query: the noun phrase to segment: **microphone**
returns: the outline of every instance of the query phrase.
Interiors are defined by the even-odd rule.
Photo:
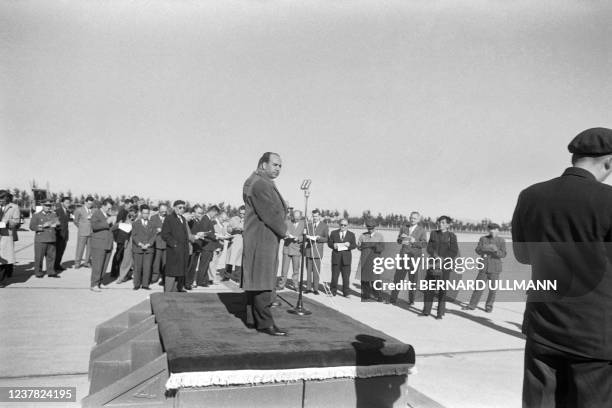
[[[303,190],[308,190],[311,184],[311,179],[304,179],[301,185],[300,189]]]

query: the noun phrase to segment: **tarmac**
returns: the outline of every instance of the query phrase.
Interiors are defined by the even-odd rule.
[[[469,312],[461,310],[461,304],[447,303],[447,312],[443,320],[418,316],[423,306],[419,301],[412,307],[402,300],[397,305],[360,302],[358,281],[352,281],[355,295],[348,298],[309,294],[305,295],[371,326],[412,345],[416,352],[416,373],[409,376],[409,407],[414,408],[434,408],[521,407],[521,401],[524,337],[520,332],[524,302],[497,302],[492,313],[486,313],[482,308]],[[27,407],[80,406],[79,401],[88,394],[89,386],[87,375],[90,351],[94,344],[94,332],[97,325],[149,297],[152,292],[162,292],[161,286],[154,284],[151,291],[133,290],[131,281],[120,285],[112,283],[100,293],[89,291],[90,268],[73,269],[76,229],[71,224],[70,237],[62,265],[67,268],[58,279],[49,278],[37,279],[33,273],[33,232],[20,230],[16,244],[17,262],[16,270],[7,287],[0,289],[0,387],[68,386],[76,388],[77,403],[0,403],[0,407]],[[240,291],[234,282],[219,282],[210,287],[194,289],[198,292]],[[330,281],[329,250],[322,264],[322,281]]]

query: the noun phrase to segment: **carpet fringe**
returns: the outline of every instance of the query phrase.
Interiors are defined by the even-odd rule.
[[[175,389],[195,387],[243,385],[251,385],[292,382],[304,380],[322,380],[344,378],[366,378],[382,376],[416,374],[415,364],[389,364],[388,365],[356,366],[320,367],[274,370],[232,370],[197,372],[172,373],[166,383],[166,389],[170,390]]]

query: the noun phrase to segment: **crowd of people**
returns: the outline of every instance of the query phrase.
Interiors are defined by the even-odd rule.
[[[109,198],[97,204],[92,196],[87,196],[82,205],[75,208],[70,197],[61,197],[58,204],[48,200],[41,203],[42,209],[32,215],[29,226],[34,233],[34,277],[44,278],[43,261],[46,260],[46,276],[57,279],[65,268],[62,262],[69,235],[69,223],[73,222],[77,229],[76,246],[73,268],[91,267],[91,291],[99,292],[113,283],[119,285],[131,280],[134,290],[150,290],[152,284],[163,285],[165,291],[183,292],[212,285],[218,274],[219,280],[241,282],[242,258],[242,237],[246,208],[241,206],[232,218],[216,204],[204,209],[199,203],[189,208],[183,200],[176,200],[171,208],[164,203],[152,208],[136,195],[116,203]],[[362,302],[375,301],[396,304],[399,290],[393,290],[387,298],[372,283],[381,277],[373,272],[374,259],[383,253],[385,240],[373,219],[366,219],[366,231],[358,236],[350,230],[347,219],[338,220],[338,229],[331,230],[318,209],[313,210],[310,217],[305,217],[302,211],[288,207],[284,221],[288,235],[282,241],[280,272],[274,290],[292,289],[298,291],[302,258],[304,262],[303,292],[318,295],[323,287],[331,296],[351,297],[352,250],[360,251],[358,267]],[[452,220],[447,216],[438,217],[438,229],[429,233],[420,222],[422,216],[415,210],[398,232],[397,241],[400,246],[399,254],[415,258],[424,255],[455,258],[458,254],[457,237],[449,230]],[[501,271],[501,258],[506,256],[504,239],[499,236],[499,224],[490,224],[488,236],[482,237],[476,251],[488,261],[477,279],[497,280]],[[0,194],[5,229],[16,241],[19,224],[19,207],[13,203],[9,192],[3,190]],[[2,238],[2,252],[2,281],[11,276],[14,260],[13,240]],[[436,295],[438,299],[437,319],[443,318],[447,296],[442,289],[439,293],[426,292],[423,316],[429,315]],[[326,246],[331,250],[331,280],[328,286],[320,283],[321,263]],[[394,283],[407,279],[415,283],[419,273],[409,267],[395,271]],[[426,279],[448,279],[451,270],[426,270]],[[486,304],[486,312],[492,312],[496,291],[490,291]],[[467,309],[475,309],[481,295],[475,292]],[[409,306],[414,304],[416,290],[410,290],[408,297]],[[109,280],[104,278],[110,264]]]

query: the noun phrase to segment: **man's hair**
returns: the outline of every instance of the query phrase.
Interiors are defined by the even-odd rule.
[[[140,206],[140,211],[146,210],[150,210],[150,207],[146,204],[144,204]]]
[[[185,201],[181,200],[176,200],[175,202],[174,200],[173,207],[175,207],[179,205],[185,205]]]
[[[257,168],[261,168],[264,163],[269,163],[270,159],[270,157],[274,155],[280,157],[280,155],[276,153],[272,152],[265,152],[263,154],[259,160]]]
[[[241,205],[238,210],[239,211],[245,210],[246,212],[246,207],[243,205]]]
[[[438,216],[437,222],[439,222],[443,220],[446,220],[448,224],[450,224],[452,223],[452,219],[448,216],[447,215],[443,215],[439,217]]]
[[[168,205],[164,203],[160,203],[158,206],[158,210],[162,208],[160,207],[166,207],[167,210]]]
[[[72,200],[72,198],[68,196],[62,196],[60,200],[60,202],[63,202],[67,200]]]
[[[139,209],[137,205],[133,205],[128,208],[129,213],[130,212],[135,212],[136,214],[139,210]]]
[[[126,204],[129,204],[127,203],[132,204],[133,204],[133,200],[131,198],[127,198],[122,201]]]
[[[410,214],[411,217],[414,213],[415,214],[420,216],[420,213],[417,211],[412,211]]]
[[[113,204],[114,206],[114,202],[111,198],[107,198],[103,200],[102,203],[103,206],[109,204],[112,206]]]
[[[85,200],[86,202],[95,201],[93,197],[91,196],[87,196]]]
[[[192,212],[194,212],[198,209],[202,209],[202,206],[198,204],[195,204],[191,209]]]
[[[313,216],[315,214],[319,214],[320,216],[320,212],[319,209],[316,209],[312,210],[312,212]]]
[[[219,213],[220,212],[220,208],[216,205],[212,205],[208,207],[207,212],[217,211],[215,212]]]
[[[587,155],[575,153],[573,153],[572,156],[571,161],[572,165],[576,165],[576,163],[582,160],[586,159],[590,159],[597,160],[602,158],[606,158],[611,155],[605,154],[607,155]]]

